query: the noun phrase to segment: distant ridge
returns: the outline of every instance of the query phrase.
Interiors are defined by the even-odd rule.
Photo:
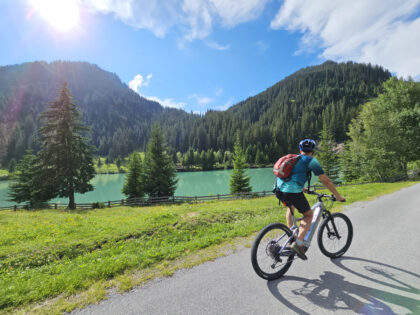
[[[19,159],[27,148],[38,149],[36,132],[40,125],[38,114],[56,97],[62,82],[66,80],[77,105],[81,108],[85,122],[92,127],[92,142],[98,149],[98,154],[112,157],[125,156],[134,150],[144,150],[149,137],[152,123],[160,124],[168,142],[175,152],[185,152],[190,148],[198,151],[207,150],[225,150],[232,149],[235,135],[238,131],[241,136],[244,148],[269,152],[273,155],[294,150],[296,141],[304,137],[317,137],[323,123],[327,124],[334,134],[337,141],[344,141],[348,124],[358,111],[359,105],[376,96],[383,82],[392,76],[383,67],[353,63],[337,63],[329,61],[317,66],[306,67],[285,78],[257,95],[236,104],[225,111],[209,111],[202,117],[181,110],[165,108],[158,103],[144,98],[127,87],[115,73],[108,72],[95,65],[85,62],[58,61],[50,63],[38,61],[21,64],[0,67],[0,157],[6,165],[12,158]],[[274,149],[274,142],[279,147]]]

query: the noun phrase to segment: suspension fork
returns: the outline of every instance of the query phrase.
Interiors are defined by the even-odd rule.
[[[331,229],[328,224],[326,226],[328,233],[329,236],[332,232],[339,240],[341,237],[337,229],[333,218],[330,211],[329,211],[324,208],[323,211],[322,215],[324,219],[330,219],[332,227],[332,230]],[[332,231],[333,230],[333,233]]]

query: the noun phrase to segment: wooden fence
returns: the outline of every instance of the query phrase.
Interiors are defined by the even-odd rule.
[[[148,206],[160,204],[170,204],[191,203],[195,203],[207,201],[222,200],[226,200],[247,199],[263,197],[273,195],[273,191],[264,191],[260,192],[254,192],[238,194],[221,194],[205,196],[181,196],[159,197],[140,198],[124,199],[111,201],[87,203],[76,203],[76,209],[83,209],[108,208],[122,206]],[[67,208],[68,204],[54,203],[45,203],[39,208],[46,209],[58,209]],[[22,205],[17,205],[5,207],[0,207],[0,210],[13,210],[30,209],[26,203]]]
[[[110,201],[86,203],[76,203],[76,209],[83,209],[108,208],[120,206],[148,206],[160,204],[169,204],[192,203],[219,200],[226,200],[247,199],[264,197],[273,195],[273,191],[264,191],[260,192],[253,192],[238,194],[222,194],[203,196],[181,196],[159,197],[125,199]],[[40,209],[58,209],[67,208],[68,204],[54,203],[44,203]],[[31,208],[26,204],[21,205],[17,205],[5,207],[0,207],[0,210],[19,210],[24,209],[28,210]],[[405,174],[401,174],[387,180],[386,182],[393,182],[407,180],[408,176]],[[367,183],[357,183],[351,184],[336,185],[336,187],[369,184]],[[314,189],[325,189],[325,187],[320,185],[314,185]],[[418,176],[419,172],[417,169],[416,173]]]

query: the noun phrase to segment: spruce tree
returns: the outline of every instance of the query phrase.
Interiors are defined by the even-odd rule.
[[[244,152],[241,147],[239,135],[237,135],[236,140],[234,145],[233,164],[234,168],[231,173],[230,184],[230,193],[235,194],[245,192],[251,192],[252,188],[250,185],[250,176],[247,176],[246,170],[248,166],[246,162],[246,157]]]
[[[119,172],[121,170],[122,160],[121,156],[118,156],[116,160],[116,165],[118,169]]]
[[[40,129],[40,139],[42,147],[39,154],[40,158],[40,164],[42,177],[49,183],[47,193],[59,197],[69,198],[68,208],[75,209],[75,193],[85,193],[93,190],[93,186],[89,182],[94,176],[93,158],[92,155],[93,148],[88,144],[87,139],[82,135],[90,129],[82,124],[80,114],[77,107],[74,103],[71,94],[65,82],[62,87],[57,100],[53,101],[49,107],[41,115],[44,124]]]
[[[153,128],[151,136],[147,148],[144,165],[144,192],[150,197],[154,197],[173,196],[178,181],[176,178],[176,169],[172,159],[168,154],[163,135],[159,126],[155,125]]]
[[[12,158],[9,163],[8,171],[9,173],[13,173],[15,171],[16,165],[17,164],[15,159],[13,158]]]
[[[321,150],[317,153],[316,158],[318,159],[324,170],[326,175],[335,183],[339,182],[340,180],[339,176],[340,166],[338,158],[337,152],[334,147],[333,135],[325,122],[320,135],[320,146]]]
[[[144,197],[143,182],[143,170],[141,158],[139,153],[135,152],[130,155],[129,162],[129,168],[128,173],[125,180],[125,183],[122,189],[123,194],[127,196],[127,198],[140,198]]]
[[[17,203],[28,202],[29,207],[32,208],[39,206],[53,197],[52,195],[48,196],[43,192],[47,191],[43,189],[45,182],[42,181],[40,175],[39,161],[36,155],[32,154],[32,151],[28,150],[21,160],[16,166],[16,171],[13,175],[11,184],[9,187],[9,201],[15,202]]]

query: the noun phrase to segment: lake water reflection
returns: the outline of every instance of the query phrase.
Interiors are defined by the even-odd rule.
[[[216,170],[218,171],[194,172],[182,172],[177,174],[179,179],[177,189],[175,193],[176,196],[201,196],[221,194],[229,194],[230,170]],[[77,193],[75,197],[77,203],[88,203],[98,201],[104,202],[110,200],[114,200],[125,199],[125,196],[120,192],[124,183],[125,174],[104,174],[98,175],[92,180],[95,190],[82,195]],[[248,173],[251,177],[251,181],[252,191],[257,192],[264,191],[268,191],[272,189],[274,182],[274,177],[271,168],[261,168],[259,169],[249,169]],[[9,181],[0,181],[0,206],[7,206],[15,204],[7,201],[7,194]],[[64,198],[53,199],[52,202],[62,203],[66,204],[68,200]]]

